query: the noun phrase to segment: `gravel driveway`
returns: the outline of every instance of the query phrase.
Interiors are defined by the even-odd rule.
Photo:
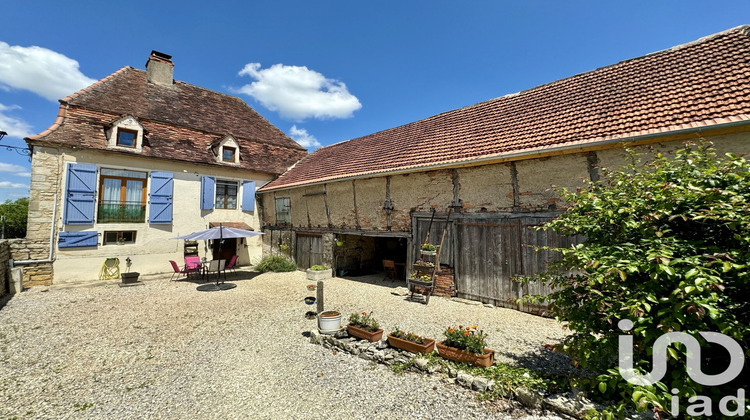
[[[247,272],[230,281],[238,287],[220,292],[201,292],[193,282],[169,282],[164,276],[147,279],[144,286],[122,288],[110,282],[78,287],[35,287],[12,298],[0,311],[0,418],[107,418],[294,419],[523,418],[527,412],[499,413],[495,405],[475,402],[475,393],[443,382],[440,378],[413,374],[395,375],[389,368],[309,343],[302,333],[316,327],[315,321],[304,319],[304,313],[314,307],[303,304],[307,283],[303,272],[251,276]],[[489,346],[498,351],[498,360],[550,369],[563,364],[541,348],[544,344],[557,342],[565,334],[555,321],[500,308],[489,308],[433,297],[428,307],[393,294],[393,283],[377,281],[354,281],[334,278],[325,282],[326,309],[338,309],[344,314],[371,310],[387,332],[397,324],[403,329],[439,339],[447,325],[476,324],[489,333]]]

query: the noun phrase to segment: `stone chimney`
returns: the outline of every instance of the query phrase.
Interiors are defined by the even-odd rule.
[[[172,56],[153,50],[152,51],[146,64],[147,75],[148,81],[156,84],[169,86],[173,86],[173,71],[174,65],[171,60]]]

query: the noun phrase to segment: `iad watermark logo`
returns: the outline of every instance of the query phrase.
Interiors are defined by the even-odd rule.
[[[725,385],[740,375],[744,366],[745,358],[744,353],[740,345],[732,338],[723,334],[714,332],[700,332],[701,336],[708,342],[718,344],[725,348],[730,356],[730,363],[726,370],[719,374],[710,375],[702,372],[700,364],[701,356],[701,346],[696,338],[684,332],[669,332],[658,337],[653,346],[653,355],[652,370],[644,375],[637,374],[633,368],[633,335],[619,335],[618,341],[619,347],[619,370],[622,377],[628,382],[634,385],[647,386],[658,382],[665,376],[667,369],[667,349],[670,344],[679,342],[686,346],[687,353],[686,362],[688,376],[696,382],[705,386]],[[719,402],[719,412],[726,416],[745,416],[745,389],[739,388],[736,396],[730,395],[723,397]],[[712,401],[708,396],[695,395],[687,401],[692,404],[687,407],[687,414],[698,416],[702,415],[709,416],[713,413]],[[671,409],[670,413],[674,416],[679,415],[679,389],[672,389]],[[629,319],[624,319],[618,322],[618,327],[625,332],[630,331],[634,325]],[[730,409],[729,404],[733,402],[737,405],[735,409]]]

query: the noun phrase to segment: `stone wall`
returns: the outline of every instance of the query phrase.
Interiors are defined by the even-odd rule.
[[[33,241],[28,239],[11,241],[10,246],[11,257],[15,261],[38,260],[45,260],[49,258],[49,238],[43,241]],[[53,281],[54,273],[52,262],[45,262],[20,265],[23,270],[22,288],[44,285],[51,285]]]
[[[10,267],[9,263],[10,255],[10,243],[6,240],[0,240],[0,296],[4,296],[10,292]]]

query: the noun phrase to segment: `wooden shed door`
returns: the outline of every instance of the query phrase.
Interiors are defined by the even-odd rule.
[[[522,217],[524,218],[466,219],[455,222],[457,259],[455,280],[458,295],[465,298],[476,299],[499,306],[514,308],[530,312],[536,312],[546,309],[546,305],[520,306],[516,303],[517,299],[527,294],[548,295],[552,290],[548,287],[538,283],[522,284],[512,279],[517,276],[532,275],[546,270],[548,261],[558,257],[555,252],[545,251],[535,252],[534,246],[566,247],[579,239],[560,236],[551,231],[536,231],[533,227],[551,219],[539,217]]]
[[[307,269],[314,265],[319,265],[323,263],[323,245],[322,236],[316,235],[303,235],[297,234],[295,258],[297,264],[300,269]]]

